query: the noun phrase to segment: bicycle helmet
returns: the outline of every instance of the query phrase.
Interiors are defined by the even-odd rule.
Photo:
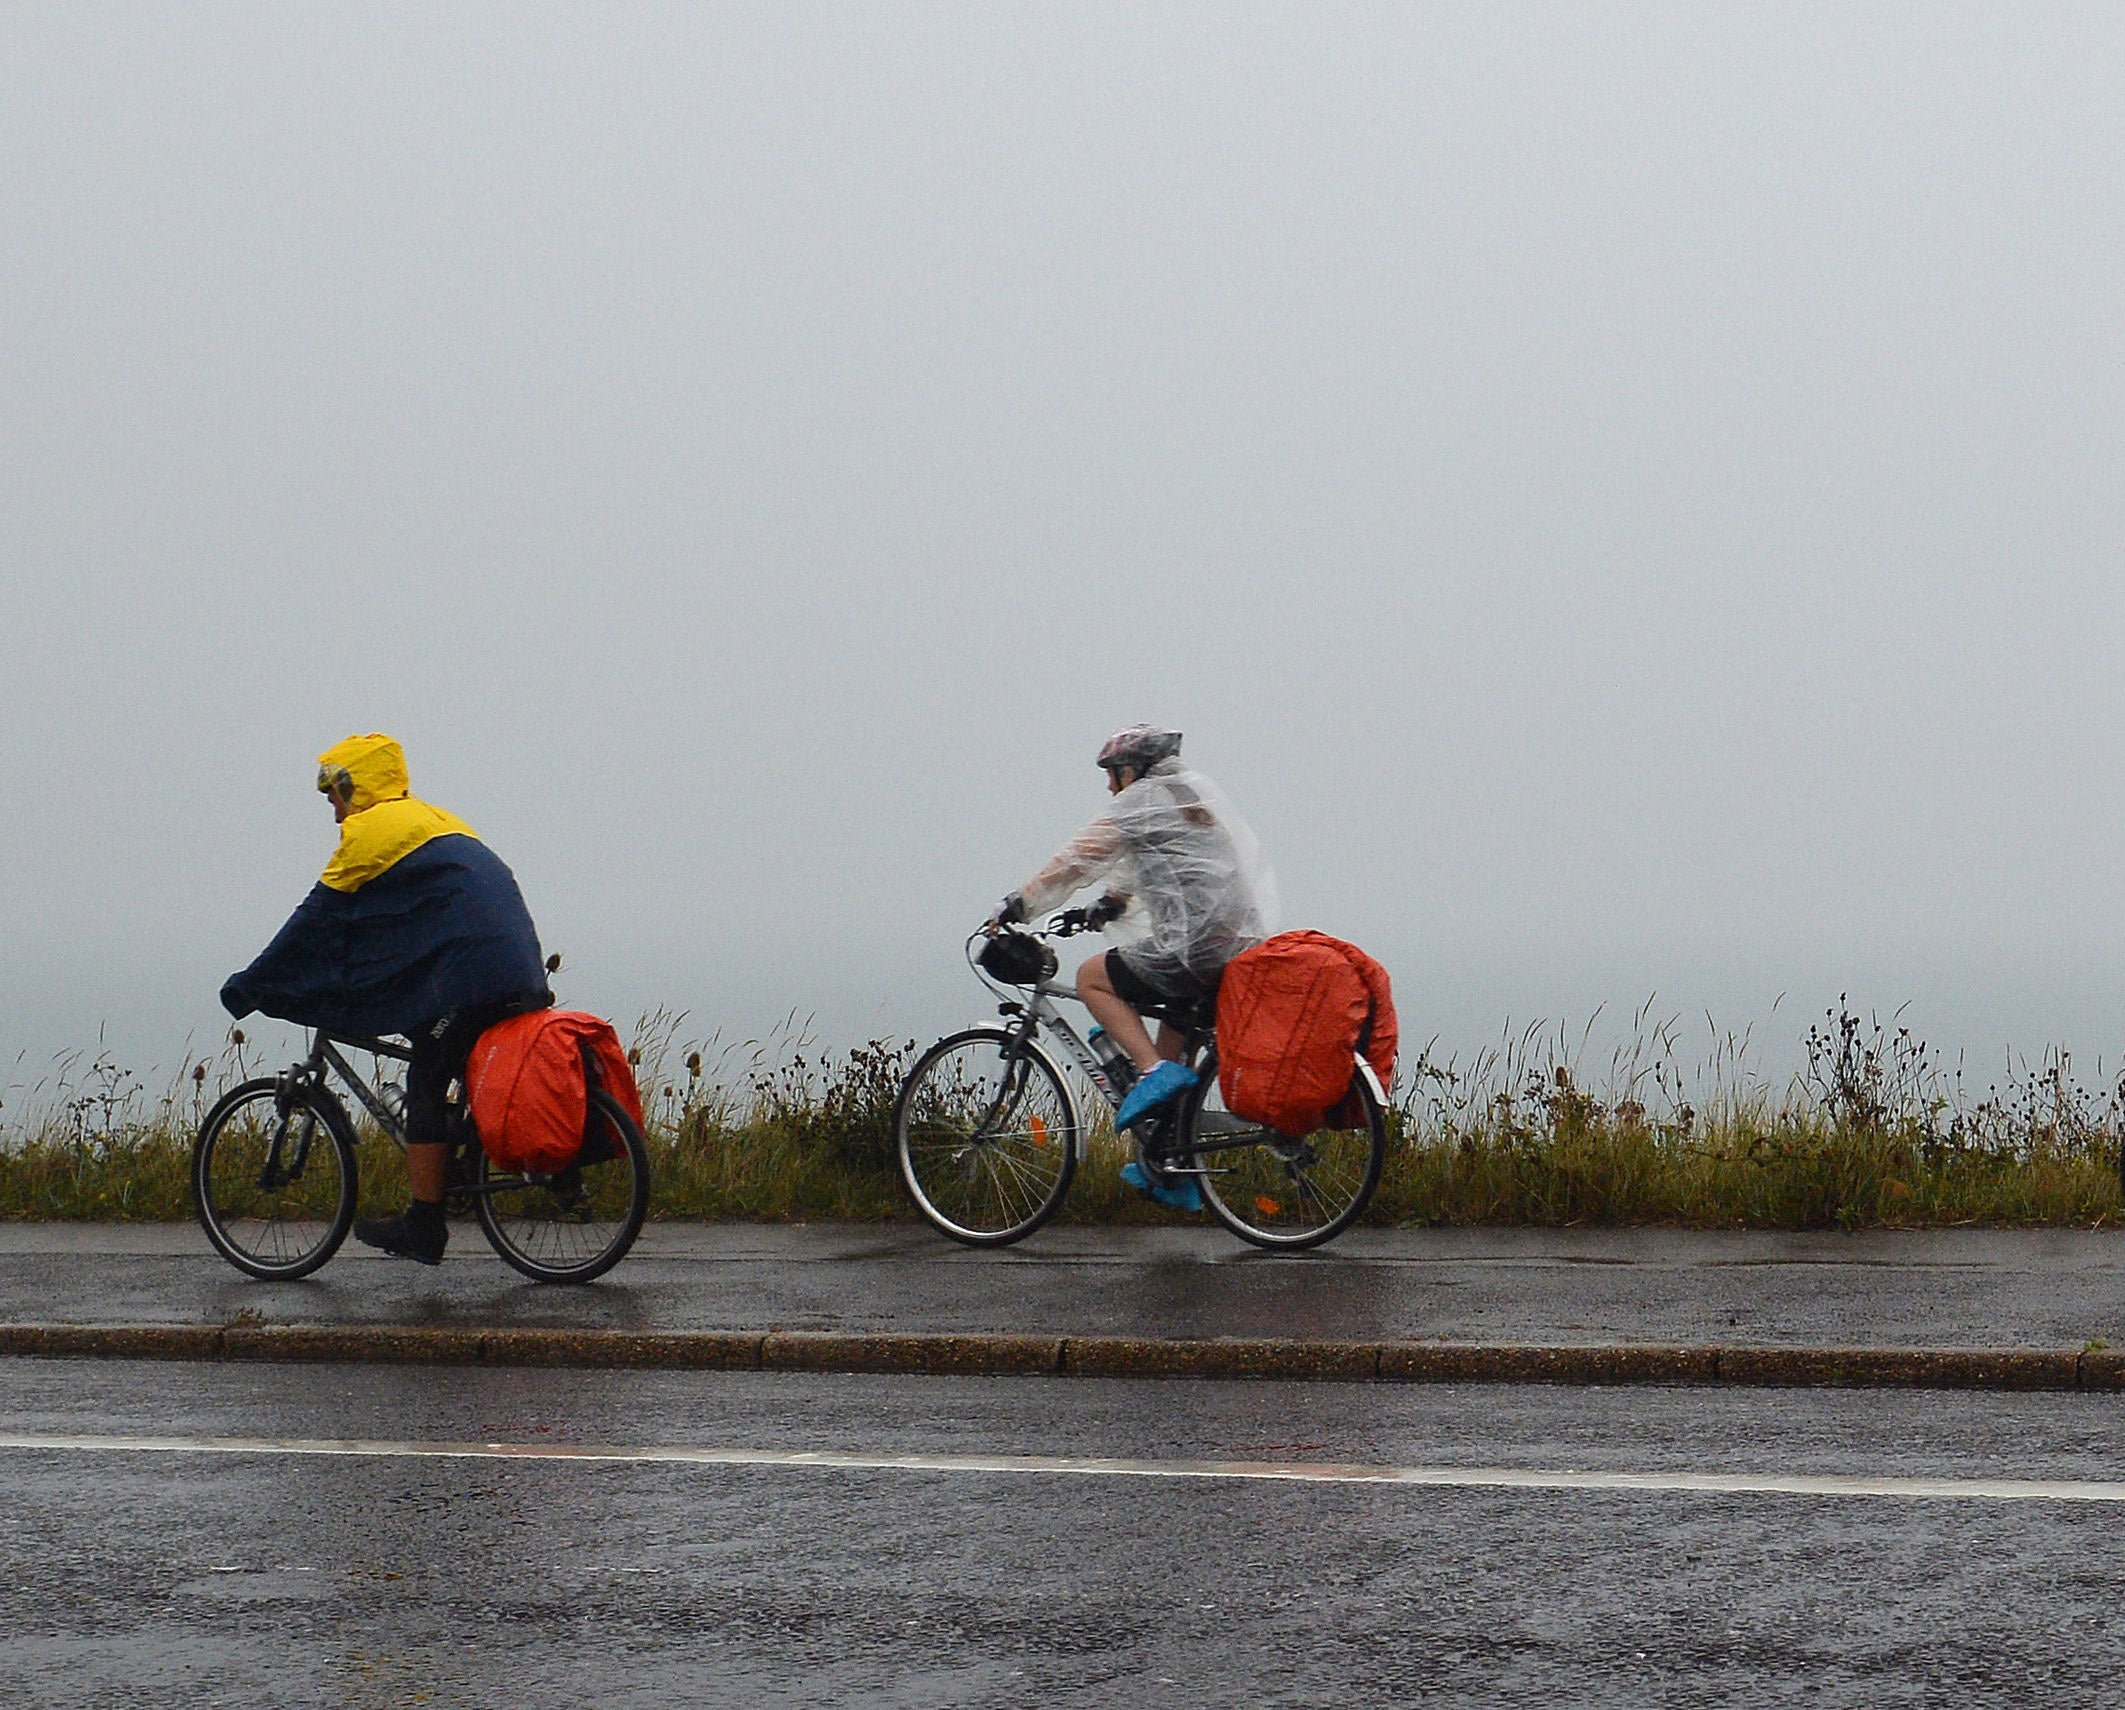
[[[1152,766],[1179,753],[1183,740],[1182,733],[1139,723],[1111,735],[1100,750],[1097,760],[1098,766],[1111,773],[1124,767],[1143,773]]]

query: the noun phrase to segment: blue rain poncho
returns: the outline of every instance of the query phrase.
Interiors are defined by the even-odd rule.
[[[342,780],[352,798],[336,852],[316,885],[259,957],[222,987],[221,1003],[237,1019],[252,1012],[345,1036],[410,1034],[459,1009],[508,999],[545,997],[547,979],[537,933],[510,869],[460,819],[410,796],[402,751],[387,737],[350,738],[319,759]]]

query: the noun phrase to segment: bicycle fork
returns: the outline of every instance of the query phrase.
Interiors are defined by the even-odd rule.
[[[276,1087],[274,1128],[261,1166],[257,1187],[262,1192],[271,1192],[299,1180],[304,1170],[318,1120],[316,1113],[302,1096],[307,1080],[300,1068],[281,1073]],[[283,1150],[300,1097],[301,1120],[292,1161],[282,1167]]]
[[[1027,1016],[1015,1024],[1003,1053],[1005,1066],[997,1094],[975,1126],[975,1144],[984,1144],[1022,1097],[1031,1073],[1030,1060],[1026,1048],[1035,1027],[1034,1018]]]

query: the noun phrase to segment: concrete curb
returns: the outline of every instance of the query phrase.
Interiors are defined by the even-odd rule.
[[[1032,1376],[1585,1385],[1693,1384],[1747,1387],[1863,1387],[2119,1393],[2125,1390],[2125,1350],[1961,1349],[1475,1345],[1244,1339],[1194,1340],[983,1333],[969,1334],[426,1328],[386,1326],[280,1326],[236,1322],[225,1326],[0,1325],[0,1357],[350,1363],[648,1370],[747,1370],[955,1376]]]

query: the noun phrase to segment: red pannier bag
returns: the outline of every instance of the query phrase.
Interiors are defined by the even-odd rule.
[[[553,1175],[575,1162],[585,1146],[589,1113],[587,1080],[593,1064],[600,1087],[620,1103],[639,1129],[644,1121],[639,1093],[625,1053],[611,1024],[588,1013],[545,1009],[506,1019],[483,1031],[470,1053],[464,1078],[473,1121],[487,1159],[500,1170]]]
[[[1371,1064],[1384,1092],[1391,1080],[1399,1042],[1398,1023],[1386,969],[1356,946],[1313,930],[1278,935],[1236,957],[1223,971],[1215,1022],[1220,1093],[1229,1111],[1289,1135],[1307,1135],[1332,1119],[1344,1126],[1360,1120],[1352,1088],[1356,1056]]]

